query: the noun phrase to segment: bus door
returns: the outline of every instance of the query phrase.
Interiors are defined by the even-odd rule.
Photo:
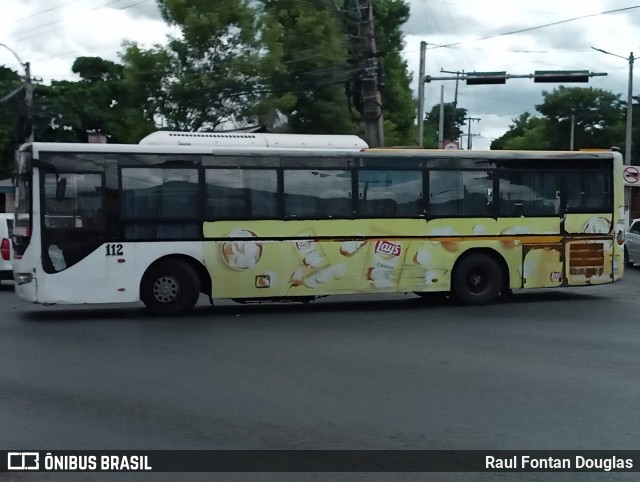
[[[112,298],[113,293],[118,293],[122,280],[130,278],[128,271],[133,269],[133,263],[126,263],[126,249],[122,243],[109,243],[111,236],[105,209],[105,185],[104,174],[92,172],[58,173],[45,172],[42,177],[42,262],[45,273],[61,273],[69,270],[64,283],[70,289],[75,285],[84,292],[91,290],[99,293],[104,289],[104,296],[107,300]]]

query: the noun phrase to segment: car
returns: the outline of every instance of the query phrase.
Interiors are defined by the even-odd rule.
[[[13,269],[12,265],[13,253],[13,246],[12,239],[14,220],[14,215],[11,213],[0,213],[0,280],[13,280]]]
[[[640,219],[634,219],[631,223],[625,235],[624,252],[624,260],[626,266],[632,266],[636,263],[640,263]]]

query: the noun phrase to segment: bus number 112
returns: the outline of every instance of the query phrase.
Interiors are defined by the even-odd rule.
[[[107,244],[106,247],[106,256],[122,256],[123,254],[123,245],[121,244]]]

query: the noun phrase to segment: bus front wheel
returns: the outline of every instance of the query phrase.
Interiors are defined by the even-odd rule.
[[[164,315],[173,315],[187,311],[194,307],[199,297],[199,280],[197,274],[188,264],[178,260],[166,260],[150,267],[143,277],[141,284],[141,299],[147,308],[154,313]]]
[[[462,303],[466,305],[478,305],[491,303],[497,299],[500,293],[503,282],[503,273],[498,263],[492,256],[481,253],[475,253],[462,258],[454,268],[452,279],[452,286],[455,297]]]

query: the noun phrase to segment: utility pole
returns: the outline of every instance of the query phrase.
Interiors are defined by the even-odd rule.
[[[482,119],[478,118],[470,117],[466,117],[464,121],[468,121],[468,131],[467,138],[468,136],[467,143],[467,150],[471,150],[472,146],[471,121],[479,121]]]
[[[575,113],[572,113],[571,118],[570,140],[570,146],[569,151],[573,151],[575,146],[574,142],[575,138]]]
[[[438,140],[438,148],[443,150],[444,146],[444,110],[445,112],[444,105],[444,86],[443,83],[441,86],[440,105]]]
[[[452,72],[454,71],[448,71],[441,69],[441,73],[448,73],[456,75],[456,79],[454,96],[453,107],[453,112],[451,122],[451,132],[454,133],[456,125],[457,107],[458,92],[459,86],[460,74],[464,75],[464,71],[460,72],[461,71]],[[460,139],[455,139],[458,140]]]
[[[633,52],[630,53],[628,58],[596,47],[591,47],[592,49],[602,53],[627,60],[629,65],[627,103],[626,122],[625,145],[624,165],[631,165],[632,129],[632,117],[633,99],[632,95],[633,87],[633,74],[634,60],[635,60]],[[629,212],[631,208],[631,187],[625,186],[624,191],[624,198],[625,222],[629,222]]]
[[[23,89],[25,90],[25,120],[26,124],[24,133],[25,137],[24,142],[34,142],[33,111],[33,101],[34,91],[33,80],[31,76],[30,66],[29,62],[23,62],[16,52],[6,45],[0,42],[0,46],[3,47],[13,54],[25,71],[22,85],[9,94],[1,98],[0,103],[10,99]]]
[[[628,87],[627,106],[626,131],[625,156],[624,162],[628,165],[631,164],[632,127],[632,115],[633,99],[632,95],[633,85],[633,77],[634,55],[631,51],[628,59],[629,65]]]
[[[423,148],[424,136],[424,118],[425,114],[424,112],[425,84],[424,80],[425,75],[426,55],[427,42],[421,40],[420,47],[420,59],[419,74],[418,97],[418,146]]]
[[[33,104],[34,86],[32,82],[30,67],[30,63],[26,62],[24,65],[25,71],[25,104],[26,110],[25,114],[26,120],[26,142],[34,142]]]
[[[382,147],[384,143],[383,118],[381,97],[378,87],[379,65],[375,42],[372,0],[356,0],[359,23],[358,33],[359,39],[358,57],[360,70],[362,115],[365,123],[365,137],[370,147]]]

